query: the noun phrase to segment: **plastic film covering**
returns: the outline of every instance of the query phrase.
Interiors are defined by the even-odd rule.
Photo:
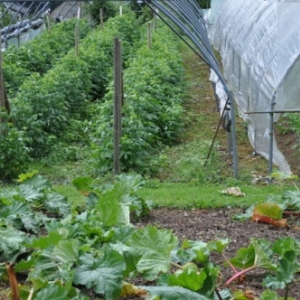
[[[245,114],[247,112],[262,112],[266,111],[299,108],[300,96],[300,0],[291,1],[263,0],[250,1],[246,0],[224,0],[214,24],[210,31],[210,38],[215,48],[219,50],[221,55],[226,79],[233,92],[237,103],[240,116],[247,122],[249,139],[256,152],[268,159],[271,151],[270,142],[270,123],[271,117],[269,113]],[[274,137],[273,152],[273,161],[283,173],[291,173],[289,165],[277,146]],[[276,113],[273,121],[278,121],[280,114]]]

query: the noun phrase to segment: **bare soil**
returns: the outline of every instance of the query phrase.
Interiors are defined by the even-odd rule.
[[[300,240],[300,228],[298,224],[300,220],[294,219],[289,220],[291,225],[287,227],[276,227],[271,225],[254,222],[250,220],[245,222],[235,221],[231,218],[234,214],[242,212],[242,209],[207,209],[187,210],[164,208],[160,208],[152,211],[149,216],[143,218],[136,226],[140,227],[148,225],[154,225],[158,227],[171,230],[182,241],[183,239],[196,240],[200,240],[206,242],[216,239],[223,238],[229,238],[231,242],[226,248],[225,255],[229,258],[234,256],[239,248],[248,246],[251,238],[257,239],[264,238],[271,242],[281,237],[290,236]],[[246,290],[258,298],[263,290],[262,281],[264,277],[260,270],[255,270],[246,275],[244,283],[232,283],[229,287],[232,291],[237,290]],[[233,274],[229,267],[223,265],[224,260],[220,254],[215,254],[210,258],[214,263],[221,267],[219,289],[225,288],[224,284]],[[293,283],[290,287],[289,296],[299,300],[300,290],[300,281]],[[284,297],[284,291],[277,290],[278,294]]]

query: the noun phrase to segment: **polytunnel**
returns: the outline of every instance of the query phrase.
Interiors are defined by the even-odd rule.
[[[273,125],[283,112],[299,112],[300,94],[300,85],[299,81],[300,73],[300,0],[257,0],[253,1],[245,0],[212,0],[212,9],[218,6],[218,12],[214,11],[209,24],[209,36],[212,43],[221,54],[225,77],[237,103],[240,116],[247,122],[249,139],[255,152],[269,159],[269,172],[273,161],[283,173],[291,173],[291,169],[282,153],[277,146],[273,130]]]
[[[77,1],[49,1],[41,0],[29,1],[31,0],[23,1],[16,1],[10,0],[4,1],[0,0],[0,27],[1,49],[4,50],[10,46],[14,46],[18,47],[23,43],[27,42],[39,35],[46,28],[45,24],[49,18],[55,20],[56,22],[77,16],[78,6]]]

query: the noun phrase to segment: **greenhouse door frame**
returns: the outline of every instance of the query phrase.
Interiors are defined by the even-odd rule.
[[[273,153],[274,133],[274,114],[277,113],[283,114],[286,113],[300,113],[300,109],[288,109],[278,110],[274,110],[274,107],[276,103],[275,100],[276,92],[274,92],[272,99],[271,105],[271,109],[268,111],[245,112],[245,114],[269,114],[270,116],[270,120],[269,133],[270,137],[269,150],[268,172],[270,179],[273,171]]]

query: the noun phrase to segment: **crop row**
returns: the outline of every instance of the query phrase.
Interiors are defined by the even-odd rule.
[[[129,14],[122,16],[118,16],[107,21],[103,30],[99,28],[92,31],[81,41],[79,49],[79,56],[75,56],[75,49],[71,50],[56,63],[49,71],[42,75],[36,72],[31,74],[22,84],[11,102],[12,109],[10,117],[14,124],[8,123],[2,125],[5,135],[1,135],[1,161],[0,166],[2,178],[11,178],[17,176],[26,167],[29,157],[42,157],[47,155],[60,140],[70,142],[74,137],[70,131],[70,127],[77,120],[81,121],[88,118],[88,111],[90,101],[102,98],[105,93],[106,86],[112,77],[113,53],[113,38],[117,36],[123,40],[123,55],[126,62],[126,56],[130,55],[135,40],[139,40],[139,32],[135,17]]]
[[[31,74],[35,72],[43,74],[53,67],[56,62],[67,53],[74,44],[75,38],[74,30],[77,23],[81,38],[84,38],[90,30],[87,20],[83,19],[78,20],[74,19],[71,19],[64,22],[59,23],[52,27],[50,32],[46,31],[42,32],[41,35],[29,42],[22,45],[18,48],[14,47],[10,47],[4,52],[3,63],[3,69],[5,84],[10,95],[14,95],[25,79]]]
[[[121,162],[123,171],[134,170],[143,173],[154,167],[150,158],[152,153],[156,153],[162,146],[173,144],[182,128],[182,116],[183,110],[182,105],[184,97],[184,81],[182,61],[179,49],[179,40],[164,26],[159,26],[153,33],[153,40],[150,50],[145,41],[129,61],[128,66],[124,72],[124,104],[122,110],[122,133],[120,149],[121,155]],[[99,108],[94,138],[95,150],[99,170],[106,171],[112,169],[112,155],[113,151],[112,132],[113,108],[112,110],[113,87],[109,86],[104,103]]]
[[[20,88],[18,93],[11,103],[13,103],[12,116],[18,128],[26,130],[29,141],[29,146],[32,150],[31,154],[35,157],[40,157],[47,154],[57,139],[63,137],[73,119],[80,120],[87,118],[88,101],[97,99],[102,97],[110,77],[113,61],[112,57],[113,47],[112,43],[113,37],[117,35],[124,40],[124,43],[135,34],[134,21],[132,16],[115,17],[108,21],[103,31],[96,29],[91,32],[86,38],[82,40],[80,48],[80,54],[77,58],[73,49],[65,56],[51,69],[43,76],[36,73],[32,74],[23,84]],[[124,55],[130,52],[129,48],[133,45],[127,42],[127,50],[124,46]]]
[[[179,43],[163,25],[154,32],[152,48],[148,49],[146,45],[147,34],[145,30],[140,39],[141,34],[140,30],[146,27],[138,26],[137,20],[129,14],[109,19],[106,23],[104,30],[96,29],[91,32],[81,41],[79,49],[79,56],[75,55],[74,49],[64,56],[45,74],[34,72],[24,81],[16,95],[12,100],[12,112],[10,117],[13,121],[16,127],[7,124],[6,133],[2,146],[3,159],[0,168],[4,170],[2,177],[16,176],[24,165],[28,154],[32,157],[42,157],[48,154],[60,140],[67,142],[74,141],[71,126],[86,119],[93,118],[94,133],[92,137],[94,141],[96,156],[100,163],[99,168],[107,170],[111,167],[112,159],[112,85],[108,85],[112,80],[113,50],[113,37],[119,37],[122,41],[122,52],[125,70],[124,77],[125,103],[124,108],[122,145],[121,157],[124,170],[139,169],[145,169],[151,164],[149,160],[150,154],[156,151],[164,144],[169,144],[173,142],[181,128],[181,122],[183,90],[183,73],[179,51]],[[97,116],[89,116],[90,105],[91,101],[95,102]],[[80,122],[75,131],[80,131]],[[9,145],[14,145],[13,151]]]

